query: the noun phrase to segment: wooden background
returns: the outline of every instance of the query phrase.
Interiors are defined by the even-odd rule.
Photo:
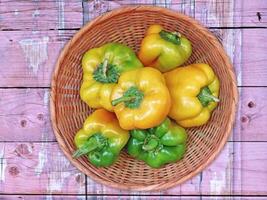
[[[97,0],[93,1],[71,0],[0,0],[0,168],[0,199],[118,199],[128,199],[130,194],[132,199],[179,199],[183,197],[187,199],[267,199],[267,133],[266,129],[267,113],[267,43],[267,0],[261,0],[143,0],[111,1]],[[58,146],[51,128],[49,112],[49,97],[51,76],[58,54],[66,42],[86,23],[95,17],[110,10],[125,5],[140,5],[145,4],[166,7],[191,16],[200,21],[206,26],[218,37],[234,64],[239,90],[240,98],[239,107],[233,132],[222,152],[214,162],[199,175],[181,185],[165,191],[156,193],[145,193],[117,190],[96,183],[73,167],[63,155]]]

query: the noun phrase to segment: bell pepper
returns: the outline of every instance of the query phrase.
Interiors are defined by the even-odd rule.
[[[112,108],[110,100],[111,91],[116,84],[121,74],[121,73],[134,69],[143,67],[142,63],[138,59],[135,54],[133,50],[126,46],[118,43],[108,43],[98,48],[91,49],[85,53],[82,59],[83,75],[83,81],[80,90],[80,95],[82,100],[87,103],[90,107],[95,108],[104,108],[112,112]]]
[[[112,165],[116,160],[122,148],[126,145],[129,138],[129,132],[120,128],[119,124],[114,113],[109,112],[103,109],[97,110],[86,119],[84,123],[83,128],[79,130],[75,136],[74,141],[75,144],[78,149],[72,156],[76,158],[83,155],[87,155],[89,161],[94,165],[98,167],[106,167]]]
[[[171,105],[170,96],[168,89],[165,84],[164,76],[157,70],[153,68],[147,67],[129,71],[124,73],[120,76],[118,84],[114,88],[111,96],[112,104],[114,107],[114,111],[119,121],[120,125],[123,129],[130,130],[138,128],[143,129],[150,128],[160,124],[164,120],[168,113]]]
[[[127,145],[127,149],[129,154],[137,159],[142,160],[152,168],[158,168],[164,165],[164,164],[176,162],[182,158],[186,150],[186,145],[187,135],[185,129],[179,126],[174,122],[173,122],[167,117],[159,126],[144,130],[134,130],[130,131],[131,136]]]
[[[219,101],[218,97],[219,93],[219,87],[220,85],[218,77],[215,75],[211,67],[207,64],[193,64],[188,66],[175,69],[171,71],[164,74],[166,82],[170,92],[172,100],[172,104],[169,115],[171,118],[175,119],[178,124],[184,127],[190,127],[199,126],[205,124],[209,119],[213,110],[215,109]]]
[[[144,38],[142,41],[140,49],[138,56],[142,63],[146,66],[154,67],[158,69],[162,72],[169,71],[181,65],[186,62],[192,53],[192,49],[190,41],[179,33],[174,32],[170,32],[163,30],[163,27],[159,25],[151,25],[148,29]]]

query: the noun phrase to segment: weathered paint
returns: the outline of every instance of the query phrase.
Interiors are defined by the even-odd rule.
[[[18,15],[19,13],[18,9],[15,9],[14,11],[14,15]]]
[[[26,60],[27,60],[28,64],[28,66],[32,71],[34,75],[37,75],[40,65],[44,63],[48,58],[48,53],[47,46],[49,41],[49,37],[45,36],[39,39],[24,39],[19,42]]]
[[[74,31],[64,31],[68,28],[79,28],[82,23],[82,5],[89,5],[84,7],[84,13],[89,15],[91,19],[109,10],[125,5],[151,4],[170,8],[189,15],[201,21],[204,25],[214,27],[267,26],[266,9],[267,4],[262,0],[226,1],[205,0],[187,1],[174,0],[168,1],[137,0],[133,1],[91,1],[87,2],[75,1],[70,2],[62,0],[49,1],[20,2],[3,0],[0,10],[1,29],[18,29],[24,31],[8,31],[0,32],[1,44],[2,65],[7,67],[0,68],[1,72],[1,87],[20,86],[47,87],[50,83],[50,76],[59,51],[65,42],[73,35]],[[0,181],[0,191],[13,192],[15,187],[13,183],[17,183],[16,192],[21,193],[75,193],[84,194],[84,180],[75,178],[81,174],[77,171],[73,172],[67,160],[63,158],[58,148],[52,147],[49,141],[53,136],[50,126],[48,111],[49,90],[40,89],[34,90],[30,89],[21,91],[5,89],[5,92],[1,90],[0,105],[1,134],[0,139],[7,141],[21,140],[26,141],[37,140],[46,142],[34,144],[35,148],[29,144],[0,143],[0,149],[12,149],[13,145],[27,149],[27,155],[13,155],[13,149],[8,153],[0,151]],[[159,194],[183,194],[187,195],[208,194],[222,194],[226,195],[235,194],[262,194],[267,195],[266,186],[266,148],[267,135],[265,131],[266,117],[266,87],[261,87],[251,88],[239,88],[240,104],[232,140],[242,142],[229,142],[214,163],[199,175],[181,185]],[[266,49],[266,29],[212,29],[221,41],[234,64],[239,86],[267,86],[267,73],[265,65]],[[32,59],[33,54],[23,44],[22,40],[42,41],[45,36],[49,38],[47,42],[47,58]],[[114,190],[88,179],[87,190],[89,194],[103,193],[110,194],[148,194],[144,193]],[[27,188],[24,180],[31,181],[32,188]],[[55,198],[49,195],[44,198],[50,199]],[[257,142],[243,142],[245,141],[259,141]],[[134,199],[139,199],[139,197],[130,197]],[[35,51],[40,47],[34,47]],[[19,172],[18,176],[13,174]],[[1,153],[6,155],[1,157]]]
[[[67,29],[74,29],[82,27],[83,11],[82,4],[81,0],[74,0],[70,1],[64,0],[55,0],[45,1],[39,0],[27,1],[5,0],[1,0],[0,12],[0,16],[1,22],[0,30],[8,30],[12,29],[25,31],[34,30],[43,30],[58,29],[58,16],[60,12],[64,12],[64,18],[67,23],[65,25]],[[60,1],[65,5],[63,11],[58,7],[58,2]],[[38,10],[40,14],[34,14]]]
[[[35,173],[37,176],[41,176],[42,173],[44,169],[46,162],[47,164],[48,158],[48,151],[47,147],[48,143],[41,143],[41,147],[39,152],[38,155],[38,164],[35,168]]]
[[[225,186],[225,181],[226,183],[225,177],[223,173],[219,173],[219,174],[218,176],[217,172],[214,172],[212,176],[212,179],[210,181],[210,193],[213,195],[218,195],[222,194],[222,191]]]
[[[4,157],[5,153],[4,155],[5,151],[5,146],[2,146],[2,148],[0,148],[0,185],[4,184],[1,182],[5,182],[6,167],[7,165],[6,158]],[[0,190],[1,192],[1,188]]]

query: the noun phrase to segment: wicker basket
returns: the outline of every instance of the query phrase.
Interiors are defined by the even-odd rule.
[[[51,114],[53,127],[56,137],[61,148],[70,161],[80,170],[91,178],[101,183],[115,188],[144,191],[166,189],[183,182],[191,178],[201,171],[209,164],[213,161],[225,144],[230,133],[234,121],[237,99],[237,90],[235,77],[233,72],[233,68],[223,48],[216,38],[211,33],[192,18],[164,8],[144,6],[126,7],[115,10],[97,18],[92,21],[80,30],[68,43],[60,55],[55,69],[52,81],[51,103]],[[130,157],[126,152],[122,152],[120,157],[116,163],[110,167],[106,168],[97,168],[89,163],[85,156],[76,160],[71,156],[75,149],[73,141],[74,136],[77,130],[81,128],[85,118],[93,111],[86,104],[82,102],[79,96],[79,90],[82,78],[81,58],[88,49],[102,45],[107,42],[114,41],[129,45],[137,52],[140,46],[141,41],[149,25],[157,23],[163,25],[164,28],[170,31],[178,31],[186,36],[192,43],[193,49],[193,53],[189,60],[186,64],[202,62],[210,64],[213,68],[221,81],[220,96],[221,101],[213,113],[210,121],[205,125],[198,128],[193,128],[187,129],[189,134],[188,149],[184,159],[176,163],[167,165],[159,169],[152,169],[143,163]]]

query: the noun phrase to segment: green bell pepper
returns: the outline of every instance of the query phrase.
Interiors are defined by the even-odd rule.
[[[182,158],[186,150],[186,146],[187,134],[184,128],[179,126],[168,118],[166,118],[159,126],[148,129],[143,130],[137,129],[130,131],[131,137],[128,142],[127,147],[128,153],[132,156],[140,160],[142,160],[152,168],[159,168],[165,164],[170,163],[176,162]]]
[[[103,109],[98,109],[87,118],[84,123],[83,128],[79,130],[75,136],[74,140],[75,144],[78,149],[74,152],[73,157],[76,158],[83,155],[87,155],[89,161],[94,165],[98,167],[106,167],[111,165],[115,162],[119,155],[122,148],[126,145],[129,138],[129,132],[120,128],[117,118],[114,113],[109,112]]]

